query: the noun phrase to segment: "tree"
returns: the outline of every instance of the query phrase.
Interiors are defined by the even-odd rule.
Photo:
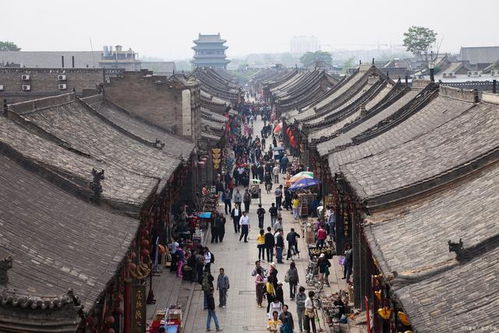
[[[329,52],[321,51],[318,51],[314,52],[308,52],[302,55],[301,59],[300,57],[300,62],[306,67],[308,67],[318,62],[322,62],[328,65],[332,65],[332,57],[330,53]]]
[[[20,51],[21,49],[15,43],[7,41],[0,41],[0,51]]]
[[[429,63],[428,58],[429,52],[432,46],[436,41],[437,33],[432,30],[428,28],[417,26],[411,26],[404,34],[403,44],[409,52],[413,53],[415,56],[419,57],[424,56],[424,60],[427,64]]]

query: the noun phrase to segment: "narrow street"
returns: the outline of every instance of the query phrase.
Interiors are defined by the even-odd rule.
[[[217,279],[219,268],[223,267],[230,280],[227,305],[225,309],[217,307],[216,312],[221,325],[225,332],[267,332],[266,327],[267,318],[266,313],[266,308],[257,308],[254,279],[251,274],[258,256],[256,237],[259,230],[257,226],[258,222],[256,211],[258,207],[259,199],[252,199],[249,215],[251,224],[249,242],[239,241],[239,234],[234,233],[231,217],[227,215],[226,232],[223,243],[213,244],[207,242],[207,246],[215,255],[216,260],[211,269],[212,275]],[[206,328],[207,312],[203,310],[203,293],[200,285],[196,285],[188,315],[185,321],[184,332],[203,332]],[[309,260],[303,235],[299,223],[292,218],[291,211],[282,210],[284,236],[293,228],[300,234],[299,245],[301,257],[295,260],[299,273],[300,281],[299,285],[303,286],[308,290],[305,281],[305,274]],[[342,274],[341,267],[338,263],[338,258],[334,257],[331,261],[332,267],[330,278],[332,292],[339,288],[346,289],[345,280],[341,280]],[[275,200],[273,192],[267,194],[262,183],[262,206],[267,212],[265,219],[265,228],[270,226],[270,216],[267,210]],[[289,298],[289,285],[285,282],[283,286],[285,301],[294,317],[295,325],[295,331],[299,333],[296,314],[296,303]],[[284,277],[289,267],[289,261],[284,260],[285,264],[277,264],[279,280],[284,282]],[[259,118],[254,124],[254,133],[259,133],[264,124]],[[265,260],[262,264],[264,268],[268,269],[269,264]],[[215,295],[216,304],[218,305],[218,291]],[[223,206],[219,204],[219,211],[223,212]],[[325,328],[322,319],[320,325]],[[282,174],[280,183],[282,184]]]

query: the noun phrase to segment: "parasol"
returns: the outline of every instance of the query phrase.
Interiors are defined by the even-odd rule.
[[[289,188],[290,191],[295,191],[310,187],[320,184],[320,181],[316,179],[310,178],[304,178],[296,182],[292,185]]]

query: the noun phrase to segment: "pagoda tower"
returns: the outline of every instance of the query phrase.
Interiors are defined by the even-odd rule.
[[[223,44],[227,41],[220,38],[220,33],[216,34],[199,34],[197,39],[193,41],[196,45],[191,48],[195,51],[194,58],[191,62],[194,67],[206,67],[218,69],[227,69],[227,64],[231,61],[226,59],[225,51],[228,47]]]

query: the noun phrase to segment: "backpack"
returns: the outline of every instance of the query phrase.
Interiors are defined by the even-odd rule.
[[[214,263],[215,262],[215,258],[214,254],[210,252],[211,256],[210,263]]]

